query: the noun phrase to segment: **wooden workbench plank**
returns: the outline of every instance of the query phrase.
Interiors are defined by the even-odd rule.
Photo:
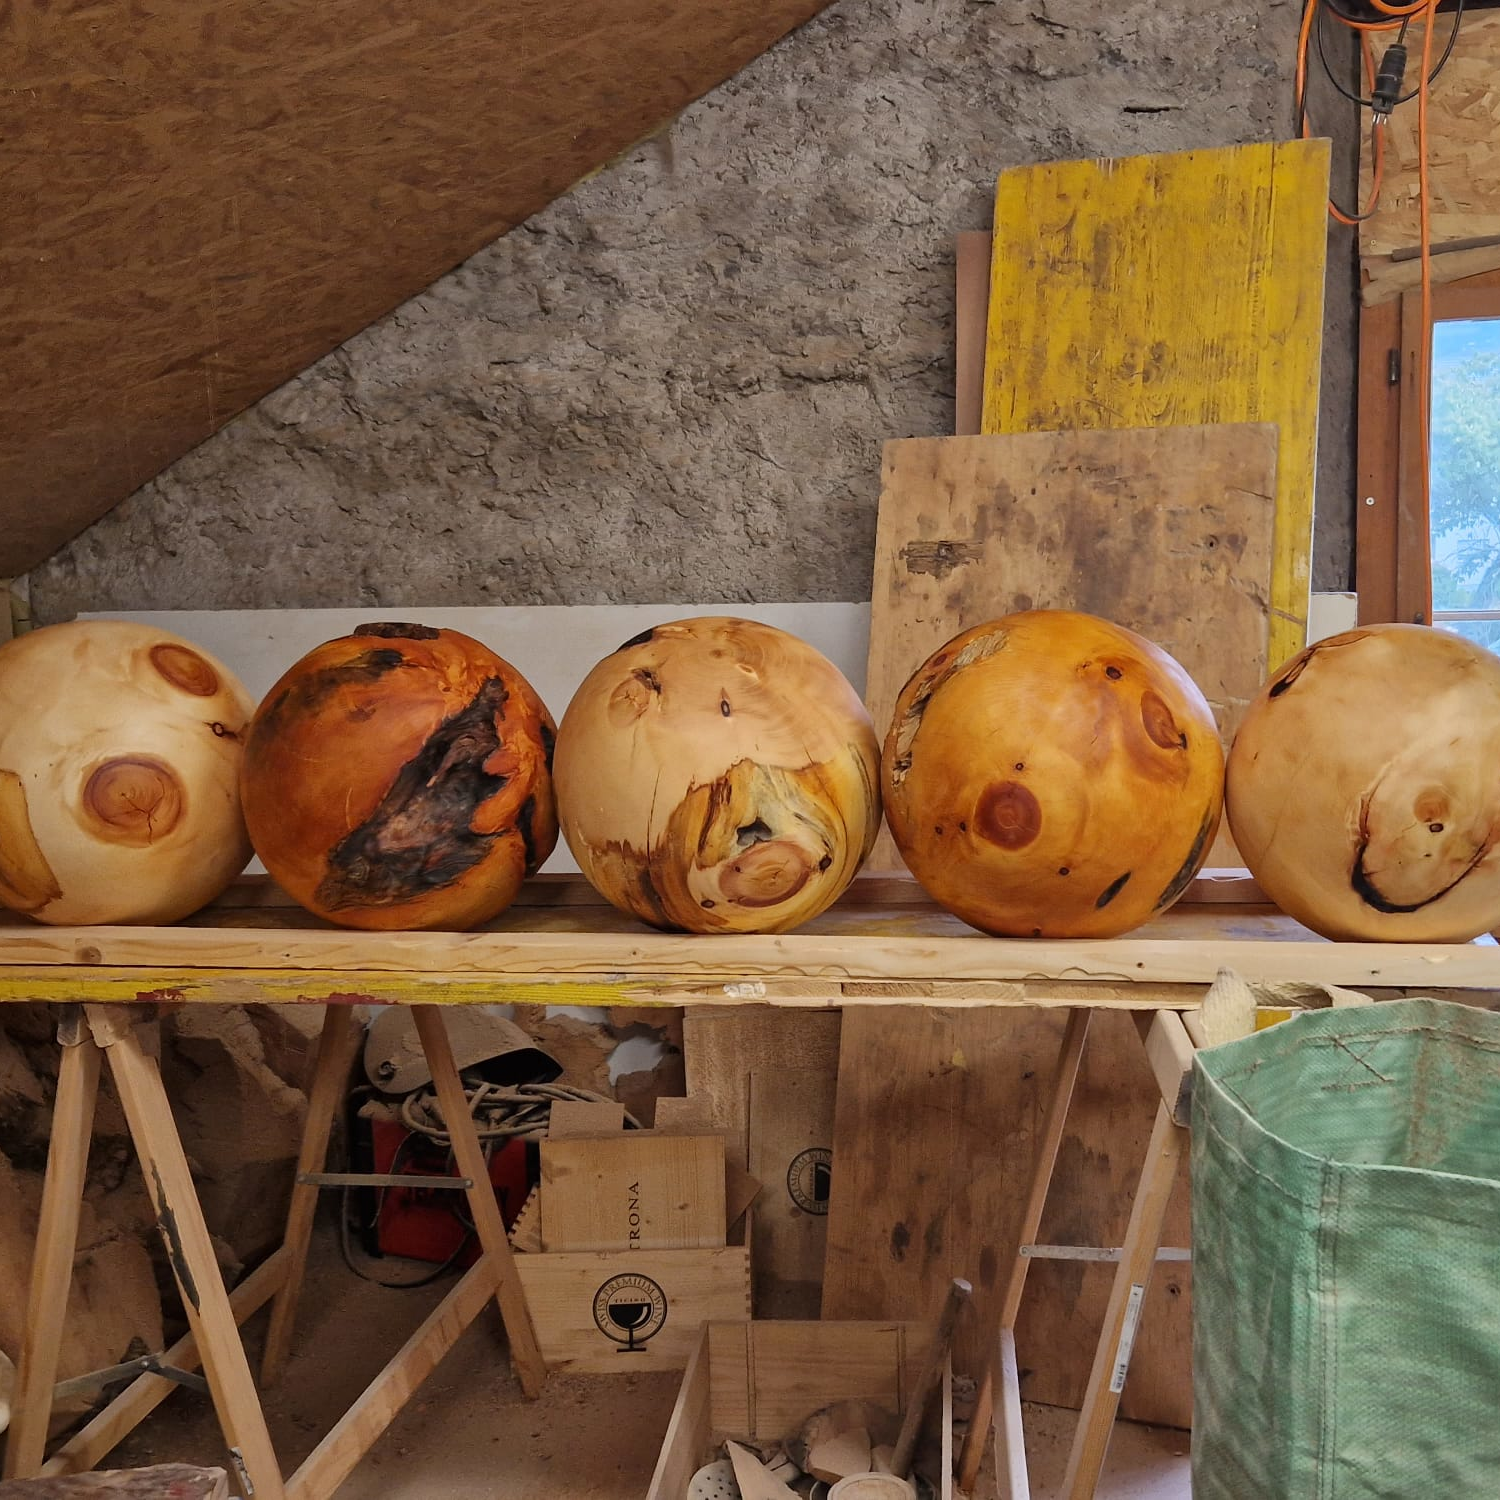
[[[1320,357],[1329,161],[1328,141],[1308,140],[1104,160],[1054,162],[1002,172],[996,192],[983,432],[1004,433],[1252,421],[1280,424],[1270,647],[1273,668],[1304,645],[1309,579]]]
[[[817,1008],[842,1002],[832,992],[777,992],[781,980],[906,982],[928,980],[1209,984],[1223,967],[1233,968],[1250,982],[1278,980],[1396,988],[1500,988],[1500,950],[1493,944],[1396,944],[1240,939],[1215,936],[1169,939],[1138,935],[1090,941],[989,939],[979,936],[881,939],[808,935],[767,939],[666,937],[622,948],[577,934],[568,943],[502,944],[500,951],[403,949],[382,942],[344,944],[341,951],[284,952],[282,967],[267,969],[265,952],[233,945],[179,948],[177,931],[155,937],[117,928],[118,937],[95,935],[97,963],[80,963],[68,946],[42,936],[0,941],[0,1001],[66,1000],[240,1003],[502,1003],[524,992],[548,1003],[581,1003],[565,994],[577,985],[528,986],[537,977],[588,982],[601,1005],[774,1003]]]

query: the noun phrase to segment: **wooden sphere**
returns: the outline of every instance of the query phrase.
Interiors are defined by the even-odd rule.
[[[466,928],[497,916],[552,851],[558,834],[550,769],[554,725],[544,705],[521,674],[487,647],[461,633],[409,624],[377,623],[318,647],[295,664],[272,688],[250,725],[242,782],[246,820],[254,846],[272,876],[305,908],[339,924],[368,929]]]
[[[1085,614],[1029,610],[963,632],[930,657],[901,692],[882,758],[886,812],[895,840],[912,873],[937,901],[976,927],[999,935],[1029,937],[1099,937],[1123,933],[1174,903],[1200,868],[1219,824],[1224,761],[1211,710],[1190,677],[1165,651],[1127,629]]]
[[[1466,941],[1500,923],[1500,659],[1447,630],[1382,623],[1322,640],[1300,653],[1271,680],[1248,709],[1228,759],[1226,801],[1231,829],[1247,865],[1271,899],[1307,926],[1330,938],[1390,941]]]
[[[234,675],[200,648],[172,634],[143,624],[99,619],[40,628],[0,646],[0,904],[52,924],[167,923],[184,917],[215,898],[245,865],[251,852],[241,815],[237,783],[243,739],[254,703]]]
[[[596,665],[575,694],[559,729],[556,770],[563,833],[584,874],[611,903],[653,925],[702,932],[773,932],[791,929],[827,908],[853,880],[879,829],[878,743],[858,694],[832,663],[799,639],[771,626],[733,618],[708,617],[664,624],[634,639]]]

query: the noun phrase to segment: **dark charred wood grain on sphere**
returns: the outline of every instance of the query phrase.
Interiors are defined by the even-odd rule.
[[[1158,911],[1165,909],[1177,901],[1186,890],[1201,866],[1209,843],[1217,830],[1219,818],[1211,812],[1207,812],[1196,834],[1192,845],[1182,865],[1157,899],[1154,909]]]
[[[1369,843],[1368,837],[1364,837],[1359,844],[1351,871],[1350,884],[1353,891],[1366,905],[1383,914],[1408,914],[1420,911],[1449,894],[1479,866],[1489,852],[1488,847],[1482,846],[1455,878],[1422,899],[1412,902],[1397,902],[1384,895],[1364,867]]]
[[[616,648],[615,654],[648,643],[654,638],[655,628],[653,627],[639,633],[626,641]]]
[[[212,697],[220,691],[220,679],[213,667],[203,656],[187,647],[171,643],[161,643],[151,648],[149,655],[152,664],[164,679],[181,690],[195,696]]]
[[[364,623],[351,632],[352,636],[391,639],[424,640],[437,640],[441,634],[437,628],[405,622],[383,622]]]
[[[1102,910],[1110,905],[1130,881],[1132,872],[1127,871],[1110,884],[1100,895],[1095,902],[1096,909]]]
[[[526,798],[516,815],[515,826],[521,838],[525,852],[525,873],[529,876],[537,872],[546,855],[540,854],[536,844],[534,829],[537,807],[536,797],[533,795]]]
[[[1041,830],[1042,811],[1038,798],[1023,784],[1012,780],[990,785],[982,795],[975,811],[975,826],[981,836],[1007,850],[1019,850],[1033,842]]]
[[[504,786],[506,778],[485,770],[485,763],[500,747],[498,727],[508,695],[501,679],[487,679],[469,704],[442,722],[415,757],[405,764],[372,815],[329,851],[327,872],[316,893],[318,901],[330,911],[401,903],[451,883],[483,860],[496,834],[475,832],[472,825],[477,809]]]
[[[406,666],[406,659],[397,648],[372,648],[347,662],[325,668],[295,679],[263,704],[254,721],[252,739],[274,737],[286,719],[313,716],[329,700],[346,688],[375,682],[387,674]]]

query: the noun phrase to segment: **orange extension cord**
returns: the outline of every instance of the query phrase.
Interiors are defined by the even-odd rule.
[[[1366,78],[1373,86],[1374,70],[1370,33],[1392,31],[1417,20],[1423,29],[1417,107],[1420,249],[1421,344],[1417,370],[1420,451],[1425,455],[1430,451],[1430,398],[1432,337],[1431,204],[1428,135],[1428,111],[1433,44],[1439,0],[1416,0],[1404,5],[1392,5],[1386,0],[1369,0],[1372,7],[1390,19],[1378,22],[1355,22],[1331,11],[1338,22],[1360,33]],[[1302,136],[1311,136],[1306,107],[1309,44],[1319,0],[1305,0],[1299,37],[1296,68],[1296,101]],[[1369,205],[1352,216],[1344,214],[1330,201],[1329,214],[1342,224],[1354,225],[1374,211],[1379,200],[1384,170],[1384,131],[1380,122],[1372,123],[1372,184]],[[1422,463],[1421,502],[1412,520],[1427,534],[1412,541],[1420,543],[1420,556],[1430,556],[1430,526],[1429,461]],[[1430,580],[1422,619],[1431,622]]]

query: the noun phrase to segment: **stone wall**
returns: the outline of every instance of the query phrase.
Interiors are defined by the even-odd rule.
[[[885,438],[952,430],[952,236],[987,223],[995,173],[1006,166],[1046,159],[1226,144],[1289,135],[1297,7],[1280,0],[841,0],[635,152],[571,192],[261,402],[141,490],[31,575],[35,616],[44,623],[90,609],[864,599],[869,593],[880,445]],[[1349,587],[1352,548],[1353,262],[1346,232],[1332,238],[1315,587]],[[1344,182],[1354,152],[1338,151]]]

